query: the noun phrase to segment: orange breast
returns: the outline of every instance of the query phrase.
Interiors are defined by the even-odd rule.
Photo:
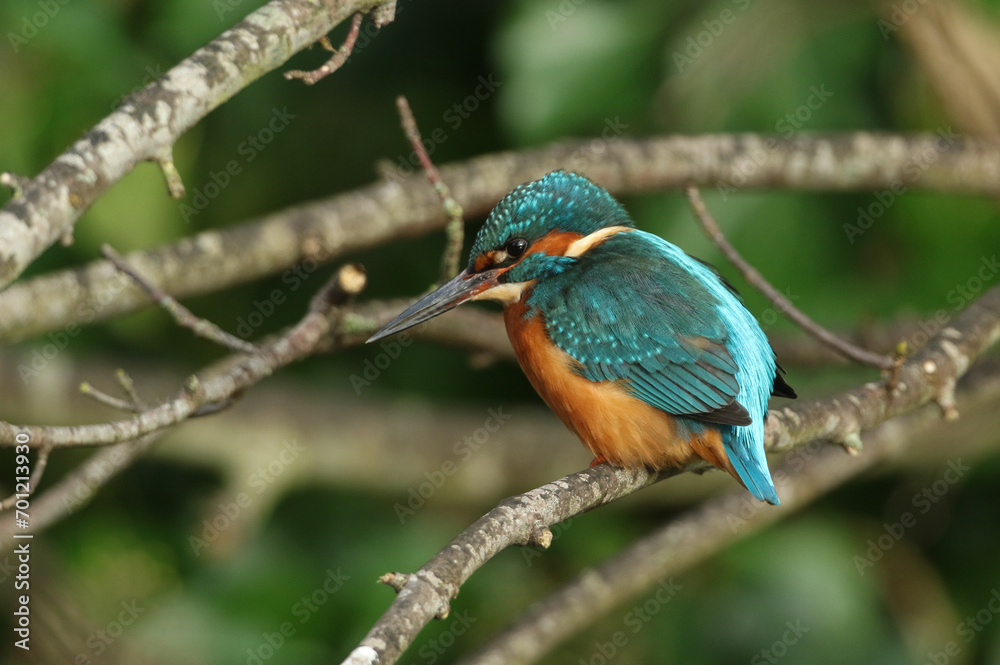
[[[525,304],[519,302],[507,306],[504,313],[507,331],[522,369],[543,400],[595,455],[619,466],[634,467],[643,465],[655,468],[681,467],[701,458],[737,477],[721,445],[721,435],[715,427],[706,427],[703,433],[685,438],[679,435],[677,424],[672,416],[630,395],[620,383],[611,381],[593,382],[573,372],[578,362],[550,341],[540,315],[524,320]]]

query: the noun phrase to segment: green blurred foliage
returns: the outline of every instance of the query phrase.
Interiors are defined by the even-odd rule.
[[[153,165],[142,165],[108,192],[78,223],[74,245],[49,249],[29,275],[93,260],[105,241],[122,251],[156,246],[207,229],[219,228],[372,182],[377,161],[404,164],[411,154],[399,128],[393,98],[406,93],[426,136],[441,127],[446,139],[432,148],[437,164],[574,136],[598,136],[611,121],[625,124],[627,137],[658,133],[834,131],[840,130],[931,131],[950,125],[907,49],[879,31],[874,6],[860,2],[585,0],[491,3],[401,2],[397,21],[376,34],[366,27],[347,66],[313,88],[269,74],[214,112],[178,142],[174,158],[188,188],[187,201],[172,201]],[[257,530],[224,556],[196,556],[190,545],[225,479],[217,471],[147,459],[36,543],[62,577],[52,582],[87,613],[83,626],[100,627],[118,615],[120,603],[136,599],[144,611],[122,640],[80,662],[189,663],[326,663],[344,657],[388,605],[393,592],[373,583],[385,570],[413,571],[491,504],[427,507],[401,527],[392,507],[402,498],[320,485],[288,494]],[[959,622],[985,607],[998,583],[996,508],[1000,464],[995,456],[970,473],[885,561],[859,574],[854,558],[909,506],[909,497],[941,476],[937,468],[856,482],[795,517],[672,579],[680,588],[666,603],[651,602],[655,590],[611,614],[546,660],[555,663],[656,662],[717,663],[782,663],[925,662]],[[844,229],[876,200],[874,193],[705,192],[707,202],[742,253],[814,318],[837,329],[954,307],[947,296],[1000,247],[997,204],[978,198],[907,192],[852,243]],[[262,3],[252,2],[101,0],[63,3],[24,44],[14,39],[43,7],[37,0],[0,2],[0,169],[34,175],[132,91],[137,90]],[[508,550],[471,579],[454,605],[453,618],[425,629],[401,663],[450,663],[547,592],[615,553],[684,508],[652,507],[633,498],[571,521],[547,553]],[[536,399],[515,365],[471,371],[462,352],[421,345],[398,359],[366,394],[384,399],[412,393],[428,399],[491,403]],[[75,340],[74,354],[169,362],[190,371],[219,356],[216,348],[178,331],[164,314],[150,310],[90,329]],[[371,275],[368,297],[411,295],[435,277],[443,239],[437,234],[358,254]],[[627,197],[638,224],[717,264],[741,289],[752,312],[765,312],[771,305],[747,288],[698,231],[679,192]],[[342,394],[371,351],[361,348],[287,369],[305,389]],[[278,276],[187,302],[230,331],[282,280]],[[872,372],[789,368],[789,380],[804,396],[821,395],[872,376]],[[270,333],[296,320],[331,267],[322,267],[256,335]],[[952,662],[1000,662],[1000,631],[989,625]],[[185,218],[182,208],[234,160],[240,170],[203,211]],[[944,590],[927,607],[899,608],[900,586]],[[337,572],[347,579],[312,612],[300,605]],[[499,83],[495,93],[461,116],[455,110],[489,77]],[[287,121],[261,150],[252,145],[276,113]],[[282,69],[316,67],[326,55],[314,47]],[[908,612],[934,617],[922,641]],[[52,475],[69,470],[79,455],[54,459]],[[793,643],[785,640],[788,622],[808,628]],[[278,649],[267,650],[285,622],[292,626]],[[804,106],[818,89],[827,95],[817,110]],[[619,630],[628,644],[608,656]],[[768,332],[793,330],[778,319]],[[6,637],[0,652],[14,658]],[[649,621],[634,621],[644,607]]]

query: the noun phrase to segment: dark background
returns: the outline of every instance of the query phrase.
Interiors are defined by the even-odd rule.
[[[216,664],[255,663],[337,663],[356,645],[393,597],[376,579],[389,570],[412,571],[501,498],[582,468],[589,456],[545,411],[517,367],[418,341],[358,394],[351,382],[382,350],[368,347],[315,358],[283,371],[225,414],[183,425],[85,507],[35,541],[33,602],[38,605],[35,662]],[[426,138],[440,128],[431,156],[437,164],[625,127],[623,136],[730,132],[975,131],[958,123],[922,52],[884,24],[894,9],[861,2],[605,2],[401,2],[396,21],[376,34],[368,20],[347,66],[312,88],[270,72],[181,137],[174,154],[189,193],[181,203],[168,198],[158,169],[145,163],[117,184],[78,222],[72,247],[54,246],[33,265],[28,275],[91,261],[105,241],[123,252],[157,245],[371,183],[381,159],[394,166],[411,156],[396,117],[395,96],[406,94]],[[620,629],[629,635],[618,662],[925,663],[954,639],[961,649],[948,663],[999,663],[1000,641],[989,602],[1000,595],[997,429],[974,424],[846,486],[797,515],[673,578],[680,588],[667,604],[648,603],[654,590],[608,616],[546,659],[554,663],[604,663],[601,648]],[[942,308],[951,316],[968,299],[954,295],[1000,247],[996,201],[914,191],[898,196],[862,235],[847,233],[877,193],[705,192],[705,198],[736,247],[801,308],[838,331],[878,329],[897,320],[926,321]],[[33,176],[112,109],[121,97],[151,81],[261,4],[257,2],[78,0],[64,5],[16,52],[10,39],[41,6],[29,0],[4,0],[0,13],[0,169]],[[428,627],[400,663],[447,663],[485,639],[531,603],[707,495],[734,488],[720,473],[671,481],[572,521],[545,553],[508,550],[475,575],[454,604],[452,618]],[[0,417],[13,422],[88,422],[113,416],[72,393],[81,377],[110,388],[113,368],[128,368],[149,400],[168,396],[185,376],[221,355],[219,349],[176,328],[164,313],[152,309],[85,329],[33,385],[5,376]],[[625,198],[637,224],[716,264],[741,290],[771,336],[798,334],[737,276],[699,233],[679,191]],[[401,241],[352,257],[369,269],[368,298],[414,295],[436,277],[443,235]],[[492,407],[511,413],[511,426],[489,440],[401,525],[397,509],[446,461],[464,462],[452,446],[481,425]],[[276,277],[185,302],[230,331],[283,281]],[[878,376],[855,366],[788,366],[788,379],[803,398],[820,397]],[[521,457],[524,474],[489,466],[526,428],[551,427],[553,443]],[[264,335],[296,321],[332,266],[324,266],[256,331]],[[202,550],[191,543],[242,491],[252,504]],[[916,523],[871,566],[859,567],[871,544],[908,511]],[[232,159],[241,170],[197,216],[181,212]],[[972,466],[925,511],[913,496],[943,480],[950,460]],[[983,35],[998,36],[998,6],[993,2],[963,4]],[[358,414],[398,427],[394,446],[373,445]],[[440,422],[439,447],[415,456],[404,437]],[[288,122],[261,151],[245,147],[277,114]],[[312,611],[299,604],[330,577],[343,582]],[[47,481],[60,477],[87,453],[54,454]],[[10,368],[46,341],[40,338],[4,350]],[[314,47],[282,69],[318,67],[326,54]],[[4,629],[0,661],[21,659]],[[961,629],[977,612],[990,620],[980,632]],[[648,621],[634,622],[633,604],[655,608]],[[307,453],[279,457],[293,438]],[[274,638],[286,621],[294,627],[291,636]],[[331,35],[339,45],[347,25]]]

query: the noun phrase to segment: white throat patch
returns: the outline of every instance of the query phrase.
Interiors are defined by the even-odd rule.
[[[533,286],[536,280],[531,280],[522,282],[500,284],[484,291],[470,298],[469,300],[490,300],[502,303],[506,305],[515,303],[520,301],[525,292],[529,287]]]

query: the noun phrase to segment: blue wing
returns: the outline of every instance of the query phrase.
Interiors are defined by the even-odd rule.
[[[639,231],[617,235],[584,255],[566,278],[552,277],[537,287],[527,304],[537,303],[545,313],[545,323],[552,341],[580,363],[579,374],[593,381],[623,381],[637,398],[668,413],[727,425],[749,425],[752,421],[749,411],[735,399],[741,388],[736,378],[739,367],[726,345],[731,333],[719,311],[723,304],[716,291],[705,285],[705,268],[691,269],[694,261],[667,242]]]

